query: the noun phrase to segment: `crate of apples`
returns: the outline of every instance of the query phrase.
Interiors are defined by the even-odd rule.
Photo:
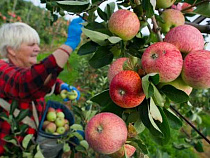
[[[57,135],[59,135],[63,134],[68,131],[70,126],[69,123],[68,119],[65,117],[65,113],[60,108],[56,109],[52,107],[49,107],[47,111],[45,119],[42,125],[42,129],[47,133]]]

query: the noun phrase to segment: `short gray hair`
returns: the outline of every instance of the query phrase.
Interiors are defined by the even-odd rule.
[[[19,49],[22,43],[40,43],[40,38],[36,30],[24,23],[20,22],[16,22],[14,23],[7,23],[2,25],[0,29],[0,51],[1,57],[5,58],[7,55],[7,47],[10,47],[16,50],[17,49]]]

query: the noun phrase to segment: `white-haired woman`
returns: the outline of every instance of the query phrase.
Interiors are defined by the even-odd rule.
[[[11,104],[12,100],[18,100],[18,109],[30,109],[29,117],[35,120],[33,113],[33,107],[35,107],[38,114],[38,120],[40,121],[42,117],[43,113],[45,109],[45,102],[44,98],[47,93],[51,92],[53,86],[54,94],[59,94],[61,90],[65,89],[71,92],[71,90],[67,84],[58,79],[58,75],[62,70],[68,59],[73,50],[77,47],[80,42],[81,31],[82,25],[80,24],[84,21],[80,18],[78,18],[73,20],[70,24],[68,28],[68,36],[66,42],[62,45],[55,51],[41,62],[37,63],[37,56],[40,52],[40,46],[39,48],[40,39],[38,34],[33,28],[26,24],[18,22],[14,23],[3,24],[0,29],[0,54],[2,59],[0,61],[0,98],[7,102]],[[0,156],[4,154],[5,148],[9,145],[3,140],[6,135],[10,134],[11,130],[11,126],[7,121],[0,118]],[[36,129],[29,126],[25,133],[22,135],[17,135],[19,141],[21,141],[26,134],[32,134],[36,135]],[[0,113],[4,112],[8,115],[9,113],[5,106],[0,106]],[[34,104],[32,106],[32,100]]]

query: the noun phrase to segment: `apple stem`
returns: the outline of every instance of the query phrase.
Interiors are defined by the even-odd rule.
[[[205,141],[206,139],[206,142],[210,144],[210,140],[201,133],[193,124],[189,121],[180,113],[172,106],[170,104],[170,108],[183,119],[184,119],[184,121],[192,127]]]
[[[125,91],[124,90],[120,90],[119,93],[122,97],[125,93]]]

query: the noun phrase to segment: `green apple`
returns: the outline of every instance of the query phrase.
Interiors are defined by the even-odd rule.
[[[164,21],[164,23],[159,22],[159,26],[161,27],[161,31],[164,33],[168,33],[166,32],[170,31],[170,29],[177,26],[184,25],[185,21],[185,18],[181,11],[174,9],[167,9],[163,11],[161,15],[161,16]]]
[[[56,113],[58,119],[59,118],[65,118],[65,114],[61,111]]]
[[[64,118],[62,118],[58,117],[57,119],[56,117],[55,123],[57,127],[59,127],[64,126],[65,122]]]
[[[66,130],[65,131],[65,127],[61,126],[63,127],[58,127],[56,131],[56,132],[60,134],[64,134]]]
[[[63,99],[67,98],[67,95],[68,91],[66,90],[62,90],[60,93],[60,94]]]
[[[54,111],[55,112],[51,111],[53,112],[48,112],[47,115],[47,120],[50,121],[55,121],[57,116],[56,117],[56,112]]]
[[[156,7],[159,8],[163,8],[164,9],[169,7],[173,5],[173,3],[177,0],[157,0],[156,3]]]
[[[77,98],[78,94],[76,90],[73,90],[69,92],[68,93],[67,95],[70,100],[75,100]]]

